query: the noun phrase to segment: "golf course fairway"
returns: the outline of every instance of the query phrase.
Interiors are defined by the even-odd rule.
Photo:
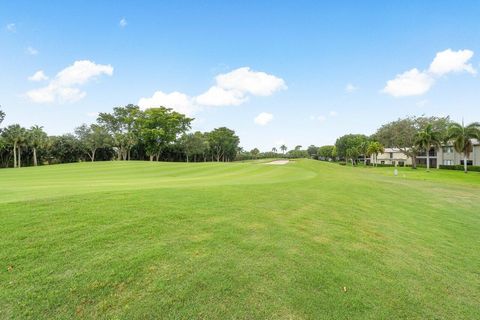
[[[398,176],[393,176],[393,168],[375,168],[353,167],[311,160],[298,160],[282,165],[267,165],[261,161],[224,163],[170,163],[137,161],[81,163],[0,170],[0,319],[65,319],[69,318],[144,319],[471,319],[479,316],[480,302],[480,173],[454,171],[399,168]]]

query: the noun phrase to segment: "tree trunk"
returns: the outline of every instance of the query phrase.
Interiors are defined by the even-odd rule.
[[[127,160],[130,161],[131,159],[131,151],[132,150],[128,149],[127,156]]]
[[[14,168],[18,167],[17,166],[17,155],[16,151],[17,149],[17,145],[15,141],[13,148],[14,162]]]
[[[93,151],[92,149],[91,162],[94,162],[96,149],[94,149]]]
[[[155,157],[153,155],[149,155],[149,160],[152,161],[153,161],[153,157]]]
[[[22,167],[21,166],[21,148],[22,147],[18,146],[18,168]]]
[[[466,174],[468,170],[467,161],[467,157],[468,156],[464,155],[464,171]]]
[[[411,155],[413,156],[411,156],[412,160],[412,169],[416,169],[417,168],[416,163],[416,156]]]
[[[189,161],[189,157],[187,152],[186,154],[186,161],[188,164]]]
[[[426,154],[427,169],[428,172],[430,168],[429,155],[429,149]]]
[[[37,166],[37,160],[36,149],[34,146],[33,151],[33,158],[34,166]]]

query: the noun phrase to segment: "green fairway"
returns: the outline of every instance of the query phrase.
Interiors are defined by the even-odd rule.
[[[260,162],[220,163],[96,162],[0,170],[0,262],[0,319],[100,318],[143,319],[226,319],[470,319],[478,317],[480,302],[480,174],[446,171],[400,168],[398,176],[393,176],[393,168],[355,168],[310,160],[301,160],[285,165],[268,165]]]

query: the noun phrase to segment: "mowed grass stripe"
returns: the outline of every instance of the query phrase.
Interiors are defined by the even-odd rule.
[[[49,197],[66,196],[80,193],[118,190],[159,188],[218,185],[229,184],[258,183],[279,183],[286,180],[312,178],[316,173],[298,167],[288,166],[268,166],[257,163],[191,163],[180,163],[134,162],[128,163],[124,162],[104,163],[99,162],[91,164],[87,163],[61,165],[48,167],[12,169],[0,171],[0,187],[3,191],[0,195],[0,203]]]

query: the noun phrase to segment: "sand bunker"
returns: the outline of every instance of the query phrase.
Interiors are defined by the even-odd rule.
[[[276,161],[272,161],[264,164],[275,165],[284,165],[288,163],[290,161],[288,160],[274,160]]]

